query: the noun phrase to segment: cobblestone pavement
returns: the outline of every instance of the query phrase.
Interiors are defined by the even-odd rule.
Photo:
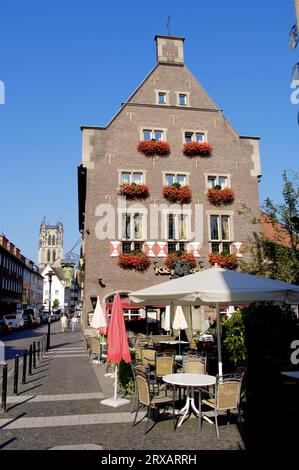
[[[6,450],[23,449],[51,449],[56,448],[120,450],[142,449],[149,450],[192,450],[243,449],[244,445],[237,425],[233,423],[228,426],[223,423],[220,430],[220,442],[216,438],[214,426],[204,421],[202,431],[198,432],[198,420],[192,417],[174,432],[172,418],[167,414],[145,435],[145,420],[133,427],[132,424],[133,416],[130,412],[130,404],[115,409],[101,404],[101,399],[113,396],[113,379],[105,376],[106,366],[90,363],[82,333],[61,333],[59,324],[52,324],[51,350],[38,364],[32,376],[28,377],[27,383],[19,387],[18,397],[13,397],[11,378],[9,384],[8,412],[0,414],[0,449]]]

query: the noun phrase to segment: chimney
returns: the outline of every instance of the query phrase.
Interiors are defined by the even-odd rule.
[[[183,65],[184,63],[184,50],[183,46],[185,38],[173,36],[166,36],[156,35],[155,38],[156,43],[157,59],[158,63],[176,64]]]
[[[7,246],[7,248],[11,254],[14,254],[14,250],[15,246],[12,242],[8,241]]]
[[[14,253],[15,257],[19,259],[20,257],[20,249],[19,249],[16,247],[14,247]]]

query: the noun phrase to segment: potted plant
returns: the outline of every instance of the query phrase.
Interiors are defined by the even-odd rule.
[[[190,269],[194,269],[196,266],[196,259],[192,253],[189,253],[181,251],[177,251],[173,253],[169,253],[166,257],[164,265],[169,269],[172,270],[175,268],[175,261],[178,260],[187,261],[188,264]]]
[[[228,269],[233,270],[237,269],[238,265],[238,260],[235,254],[232,254],[224,252],[220,253],[216,252],[213,252],[209,254],[209,262],[212,266],[216,264],[221,267],[224,268]]]
[[[149,141],[139,141],[137,145],[137,149],[139,153],[141,153],[147,157],[160,156],[164,157],[169,155],[171,151],[169,143],[165,141],[158,141],[153,140]]]
[[[208,197],[208,201],[215,206],[228,205],[233,203],[235,199],[235,195],[233,190],[229,188],[227,188],[221,189],[221,186],[217,185],[213,188],[208,190],[207,197]]]
[[[130,253],[121,253],[118,258],[118,264],[122,269],[127,270],[134,270],[138,272],[144,272],[149,268],[150,264],[150,260],[148,256],[143,252],[134,252]]]
[[[212,149],[213,149],[212,145],[206,142],[188,142],[184,144],[183,148],[183,152],[185,156],[190,157],[197,157],[195,156],[204,157],[210,157],[212,153]]]
[[[124,183],[119,187],[118,192],[119,195],[124,196],[128,199],[133,200],[131,199],[136,199],[141,200],[146,199],[149,195],[149,189],[147,185],[145,184],[128,183]]]
[[[192,196],[192,191],[190,187],[188,186],[182,186],[178,183],[175,183],[171,185],[167,185],[163,187],[163,197],[168,201],[172,203],[186,204],[191,202]]]

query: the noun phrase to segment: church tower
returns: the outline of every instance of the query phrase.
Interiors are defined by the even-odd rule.
[[[48,264],[54,267],[60,267],[60,263],[63,256],[63,226],[62,222],[59,222],[55,225],[51,225],[47,224],[45,218],[40,225],[39,243],[38,258],[38,264],[41,271]]]

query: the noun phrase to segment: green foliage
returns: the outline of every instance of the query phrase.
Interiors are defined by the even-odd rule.
[[[262,208],[267,215],[274,228],[275,239],[270,241],[261,234],[255,233],[253,239],[248,241],[247,246],[251,256],[249,261],[241,261],[240,266],[243,271],[261,276],[279,280],[290,283],[299,284],[299,231],[298,227],[299,213],[299,182],[298,175],[294,174],[290,180],[286,172],[283,172],[283,187],[282,191],[283,203],[279,204],[275,204],[267,197]],[[287,241],[290,246],[285,246]]]
[[[130,364],[123,361],[122,360],[119,364],[118,373],[118,382],[120,390],[124,395],[128,394],[132,395],[134,392],[134,381]],[[135,352],[131,350],[131,357],[132,361],[134,360],[135,356]]]
[[[229,355],[229,359],[231,363],[235,366],[242,363],[246,360],[247,354],[247,350],[245,344],[245,328],[243,320],[242,312],[238,308],[231,317],[223,321],[223,332],[224,342],[227,351]]]
[[[54,299],[52,306],[53,309],[55,309],[59,308],[60,304],[58,299]]]

